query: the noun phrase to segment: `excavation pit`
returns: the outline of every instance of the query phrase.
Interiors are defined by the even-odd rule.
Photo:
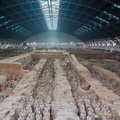
[[[107,87],[94,78],[89,70],[85,66],[78,62],[77,58],[73,54],[65,53],[53,53],[47,53],[45,54],[38,51],[37,52],[30,54],[19,56],[16,58],[11,58],[9,62],[12,62],[13,65],[17,60],[21,66],[22,71],[21,72],[22,76],[16,85],[12,90],[8,96],[0,103],[0,112],[1,110],[0,117],[3,120],[19,120],[23,119],[27,120],[31,119],[36,120],[36,119],[43,120],[68,120],[66,119],[80,120],[78,119],[84,120],[89,118],[94,120],[94,115],[99,113],[106,114],[119,114],[119,108],[120,102],[119,104],[120,97],[111,90],[107,89]],[[1,81],[3,88],[6,81],[5,77],[5,81]],[[27,58],[31,58],[28,62],[24,63]],[[10,82],[9,84],[8,86],[10,86]]]

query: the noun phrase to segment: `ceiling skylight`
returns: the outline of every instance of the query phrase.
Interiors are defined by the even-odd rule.
[[[109,21],[106,20],[97,16],[96,17],[96,18],[108,24],[109,24]]]
[[[58,18],[59,12],[60,0],[40,0],[40,5],[42,9],[42,11],[44,15],[47,25],[49,30],[57,30]]]
[[[94,28],[96,27],[89,25],[91,24],[87,24],[83,25],[73,33],[78,36],[79,36],[91,31],[97,28]]]

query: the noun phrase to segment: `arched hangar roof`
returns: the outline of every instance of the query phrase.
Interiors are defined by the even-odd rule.
[[[34,35],[40,33],[44,32],[48,32],[52,30],[55,31],[67,33],[75,36],[84,42],[90,41],[94,39],[110,38],[115,41],[118,42],[115,38],[116,36],[120,36],[120,0],[1,0],[0,3],[0,38],[6,38],[15,39],[21,41],[21,42]]]

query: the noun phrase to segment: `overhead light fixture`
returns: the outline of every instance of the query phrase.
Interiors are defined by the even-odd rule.
[[[5,16],[0,16],[0,20],[1,19],[5,18]]]
[[[112,14],[105,11],[104,12],[105,14],[118,20],[120,19],[120,18]]]
[[[40,0],[40,5],[45,18],[45,20],[47,24],[49,30],[57,30],[58,21],[59,9],[60,4],[60,0]]]
[[[96,17],[96,18],[108,24],[109,24],[109,21],[106,20],[97,16]]]
[[[116,4],[115,4],[112,6],[119,8],[120,10],[120,5]]]

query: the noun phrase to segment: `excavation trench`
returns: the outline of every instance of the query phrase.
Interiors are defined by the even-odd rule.
[[[16,75],[18,74],[14,75],[4,74],[0,73],[0,102],[4,101],[14,89],[18,84],[19,82],[22,78],[23,74]],[[39,61],[33,61],[33,60],[26,66],[25,70],[27,70],[31,71],[33,68],[38,62]]]
[[[39,61],[36,61],[32,60],[25,68],[25,70],[30,70],[30,72],[33,68],[38,62]]]
[[[18,84],[19,82],[22,78],[23,74],[16,75],[12,75],[6,74],[4,75],[0,75],[0,102],[3,102],[10,94]]]
[[[115,120],[118,118],[113,118],[110,116],[108,116],[114,114],[109,103],[107,101],[103,101],[99,100],[98,96],[95,94],[94,90],[92,90],[90,85],[85,84],[80,78],[77,72],[73,69],[71,65],[65,65],[64,68],[65,71],[68,79],[70,83],[72,89],[72,93],[74,98],[75,99],[78,110],[78,115],[80,119],[81,120],[95,120],[95,114],[102,114],[103,116],[96,119],[99,120]],[[108,115],[107,119],[106,117],[105,119],[104,115]]]
[[[16,116],[15,120],[56,120],[79,120],[78,113],[78,109],[77,109],[75,101],[72,94],[71,89],[70,83],[69,83],[63,67],[62,66],[62,61],[59,59],[48,59],[43,69],[42,74],[38,80],[38,82],[35,88],[34,87],[33,95],[29,98],[23,98],[23,104],[24,108],[21,109],[19,108],[16,109]]]
[[[42,119],[45,120],[52,120],[51,109],[51,105],[53,98],[53,92],[54,76],[54,59],[49,59],[46,63],[43,70],[42,75],[41,77],[40,77],[34,92],[33,94],[33,98],[39,103],[37,103],[39,107],[40,108],[35,108],[37,107],[34,105],[33,106],[33,110],[35,114],[36,112],[36,119],[41,118],[40,120]],[[40,115],[37,110],[37,109],[39,110],[40,109]]]
[[[109,60],[100,60],[102,61],[98,60],[92,60],[94,61],[90,60],[92,61],[88,60],[84,60],[79,62],[81,62],[81,63],[85,65],[85,66],[89,68],[94,65],[96,65],[106,69],[110,71],[116,73],[120,78],[120,63],[115,61]]]
[[[120,89],[120,78],[116,73],[116,72],[112,72],[107,69],[103,68],[104,64],[102,67],[98,65],[101,65],[99,64],[95,63],[97,64],[90,62],[81,62],[83,65],[87,67],[90,71],[92,76],[101,82],[103,86],[105,86],[110,90],[111,90],[116,94],[120,96],[120,91],[119,93]],[[117,73],[118,72],[120,71],[119,66],[116,65],[112,67],[115,69],[116,68]],[[112,65],[114,65],[112,64],[109,66],[107,67],[110,67]]]
[[[33,95],[29,98],[24,98],[23,102],[24,106],[24,108],[22,109],[18,108],[16,111],[16,115],[18,116],[14,119],[19,120],[52,120],[51,109],[51,105],[53,98],[53,92],[54,76],[54,61],[53,59],[49,59],[45,64],[43,70],[33,91]]]
[[[78,110],[78,115],[80,119],[81,120],[90,120],[88,119],[94,120],[95,111],[92,105],[91,104],[93,99],[95,103],[95,98],[96,100],[94,92],[91,89],[90,91],[90,86],[84,83],[83,82],[80,78],[77,72],[73,69],[71,65],[66,65],[68,66],[64,66],[64,69],[66,73],[68,79],[70,83],[72,89],[72,93],[74,98],[75,99]]]
[[[66,74],[68,80],[71,86],[71,89],[72,95],[76,103],[77,108],[79,111],[79,108],[77,102],[77,97],[75,96],[75,92],[76,92],[78,88],[82,86],[82,82],[80,80],[78,75],[75,71],[74,68],[73,70],[70,64],[66,65],[68,64],[64,64],[63,67]],[[80,118],[80,111],[77,112],[79,113],[77,113]]]

